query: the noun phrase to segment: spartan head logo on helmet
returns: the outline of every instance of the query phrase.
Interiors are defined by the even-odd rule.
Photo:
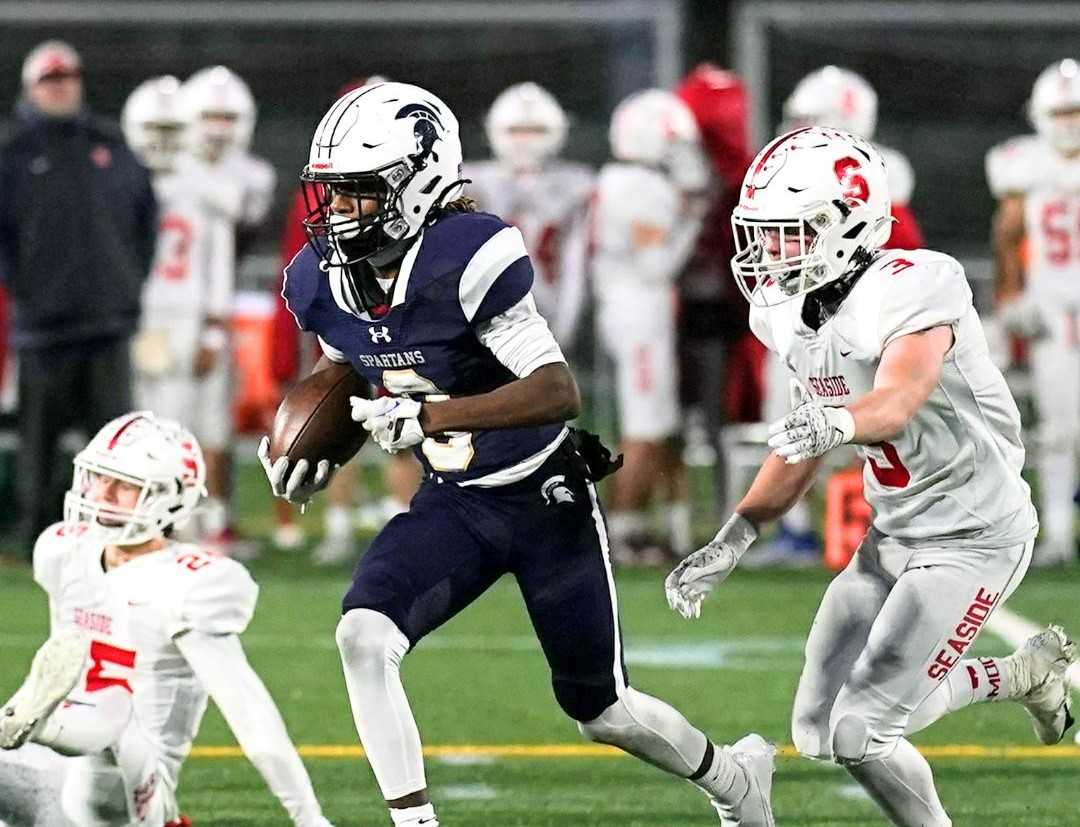
[[[413,129],[417,144],[417,149],[414,157],[416,161],[424,162],[430,154],[434,161],[438,162],[438,155],[433,152],[434,145],[440,138],[439,131],[443,126],[438,114],[428,105],[417,103],[405,105],[399,110],[394,118],[399,119],[410,117],[414,119]]]

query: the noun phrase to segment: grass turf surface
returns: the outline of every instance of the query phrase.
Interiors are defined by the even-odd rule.
[[[785,745],[790,707],[801,662],[801,645],[829,576],[826,572],[739,572],[710,600],[700,621],[689,624],[668,611],[662,595],[662,572],[619,572],[620,609],[633,682],[639,688],[670,701],[717,740],[731,741],[753,729]],[[554,703],[544,662],[513,583],[505,579],[473,606],[423,643],[406,659],[403,674],[426,745],[575,745],[583,743]],[[673,827],[719,823],[701,795],[691,787],[627,757],[490,757],[453,754],[428,760],[428,781],[445,825]],[[250,658],[276,698],[296,744],[355,746],[356,741],[333,639],[340,598],[348,582],[348,569],[315,570],[304,555],[268,552],[251,567],[262,588],[258,611],[244,641]],[[1074,797],[1080,749],[1058,754],[1034,750],[1022,757],[933,758],[941,795],[957,824],[1080,825]],[[185,765],[180,788],[181,805],[199,827],[207,825],[288,825],[284,812],[245,758],[195,755]],[[838,768],[785,757],[778,764],[773,803],[781,825],[881,825],[876,809]],[[0,637],[0,698],[18,686],[35,648],[47,632],[47,606],[26,568],[0,569],[0,603],[6,623]],[[388,824],[371,772],[361,757],[307,757],[307,764],[327,816],[339,826]],[[947,718],[914,739],[921,745],[1034,745],[1024,712],[1015,703],[974,707]],[[1075,632],[1080,626],[1080,569],[1031,573],[1008,605],[1038,622],[1061,622]],[[266,532],[260,509],[261,489],[249,478],[242,487],[246,529]],[[196,747],[236,744],[212,704]],[[974,651],[1003,653],[1007,646],[985,633]],[[305,518],[317,527],[317,514]]]

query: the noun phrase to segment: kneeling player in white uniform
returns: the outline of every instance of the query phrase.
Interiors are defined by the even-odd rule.
[[[830,584],[811,629],[793,714],[793,743],[803,755],[844,765],[897,825],[940,827],[951,823],[937,796],[929,764],[904,737],[951,711],[978,701],[1016,698],[1031,712],[1040,741],[1056,743],[1071,722],[1062,674],[1076,654],[1061,629],[1053,628],[1031,639],[1018,653],[1004,658],[963,658],[991,612],[1013,592],[1028,567],[1038,520],[1020,472],[1024,456],[1018,411],[988,349],[962,268],[953,258],[929,250],[881,251],[891,225],[884,162],[869,142],[838,130],[810,128],[787,133],[759,152],[744,180],[743,194],[732,219],[737,241],[732,269],[751,305],[751,329],[797,376],[802,398],[792,412],[770,427],[772,453],[733,515],[712,542],[683,561],[666,582],[670,605],[687,617],[698,615],[702,599],[731,572],[764,523],[778,518],[803,494],[828,450],[853,442],[865,458],[864,487],[874,511],[873,525],[847,569]]]
[[[684,102],[667,91],[652,89],[633,94],[618,105],[613,115],[609,135],[615,161],[606,164],[598,178],[592,221],[594,230],[593,290],[597,305],[598,336],[614,364],[623,469],[611,479],[608,520],[613,553],[619,563],[658,564],[648,532],[647,509],[654,494],[663,494],[669,502],[671,548],[681,556],[692,550],[685,467],[676,441],[681,431],[676,350],[676,294],[674,284],[696,242],[706,206],[709,175],[694,116]]]
[[[44,531],[34,549],[34,577],[50,596],[51,636],[38,652],[25,683],[0,711],[0,748],[13,751],[0,760],[0,818],[12,825],[141,825],[159,827],[178,818],[175,795],[181,766],[189,752],[210,695],[214,699],[245,752],[299,827],[327,827],[307,774],[270,695],[247,660],[239,639],[254,611],[257,587],[241,564],[195,546],[173,542],[165,537],[174,524],[186,520],[206,491],[203,458],[196,440],[178,424],[138,411],[108,423],[76,458],[73,484],[65,499],[65,520]],[[26,800],[44,787],[56,794]],[[25,778],[40,773],[31,785]]]
[[[1000,318],[1010,331],[1031,340],[1032,387],[1039,416],[1037,461],[1043,530],[1035,557],[1036,565],[1061,565],[1076,560],[1075,506],[1074,499],[1078,481],[1077,454],[1080,449],[1080,183],[1080,65],[1074,60],[1063,60],[1047,68],[1037,79],[1031,98],[1031,117],[1038,134],[1016,137],[991,150],[985,161],[990,188],[999,202],[994,224]],[[1021,247],[1027,239],[1026,261]]]

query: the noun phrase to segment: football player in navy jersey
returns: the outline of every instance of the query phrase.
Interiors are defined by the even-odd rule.
[[[533,270],[519,231],[461,198],[461,151],[456,117],[440,99],[418,86],[378,82],[350,92],[332,105],[315,132],[304,174],[311,210],[305,222],[311,243],[287,266],[283,296],[301,328],[317,333],[325,355],[316,368],[346,361],[370,382],[376,399],[352,398],[352,418],[389,453],[411,448],[425,468],[425,478],[408,511],[389,522],[360,561],[345,599],[337,637],[357,730],[395,825],[438,825],[427,791],[419,734],[398,673],[404,654],[475,599],[504,574],[515,576],[550,669],[556,699],[586,737],[621,748],[704,789],[726,824],[773,825],[769,804],[774,749],[755,734],[729,747],[715,745],[673,708],[628,686],[604,521],[593,484],[614,466],[598,441],[565,425],[580,411],[577,386],[530,293]],[[275,495],[302,503],[326,485],[333,472],[329,462],[271,460],[265,439],[259,452]]]

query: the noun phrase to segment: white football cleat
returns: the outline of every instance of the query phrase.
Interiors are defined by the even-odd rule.
[[[28,676],[20,688],[0,711],[0,748],[9,750],[18,748],[29,738],[37,724],[48,717],[72,690],[81,675],[89,653],[90,639],[82,629],[68,627],[49,638],[35,654]]]
[[[1007,668],[1010,695],[1028,710],[1036,736],[1044,744],[1051,745],[1059,742],[1073,722],[1070,705],[1070,695],[1064,679],[1064,672],[1077,658],[1075,646],[1060,626],[1050,625],[1048,629],[1031,637],[1012,655],[1004,659]]]
[[[746,794],[737,804],[731,805],[712,800],[713,807],[720,816],[722,827],[776,827],[771,806],[772,775],[775,769],[775,746],[759,735],[751,733],[734,743],[730,748],[731,757],[745,771],[748,787]]]

